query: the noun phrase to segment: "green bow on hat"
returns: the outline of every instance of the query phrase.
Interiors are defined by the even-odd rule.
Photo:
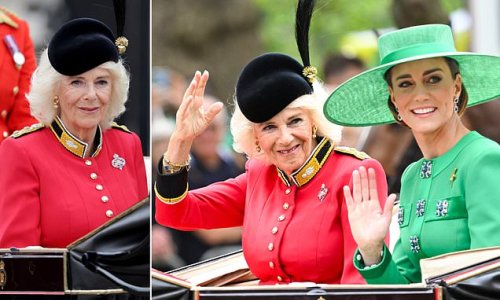
[[[345,82],[332,92],[324,106],[324,113],[328,120],[334,123],[347,126],[366,126],[392,123],[396,122],[387,105],[389,94],[387,84],[384,79],[384,74],[392,67],[398,64],[418,60],[437,57],[450,57],[458,62],[463,83],[468,93],[468,106],[476,105],[496,98],[500,96],[500,57],[498,56],[466,52],[456,52],[451,28],[446,25],[431,24],[406,28],[388,33],[381,36],[378,41],[380,60],[380,65],[364,72],[352,78]]]

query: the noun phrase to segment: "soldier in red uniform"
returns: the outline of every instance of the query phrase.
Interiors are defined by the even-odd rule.
[[[71,21],[62,26],[49,43],[48,47],[42,54],[39,67],[35,72],[30,93],[28,97],[33,115],[41,122],[16,132],[4,141],[0,148],[0,219],[0,248],[13,247],[23,247],[37,245],[45,247],[64,247],[111,219],[148,195],[144,161],[139,137],[124,127],[116,125],[113,120],[124,111],[128,93],[129,77],[117,50],[112,32],[105,24],[93,19],[83,18]]]
[[[376,169],[380,196],[388,189],[381,164],[362,153],[349,148],[335,147],[340,138],[340,127],[328,123],[321,110],[326,97],[316,77],[315,69],[309,63],[306,32],[299,30],[298,45],[302,56],[303,64],[284,54],[270,53],[255,58],[243,69],[237,82],[235,110],[231,122],[235,149],[248,155],[245,174],[195,190],[188,191],[189,152],[194,138],[208,126],[223,106],[216,102],[203,111],[203,95],[209,73],[196,72],[177,113],[176,126],[166,151],[159,164],[156,185],[156,219],[160,224],[183,230],[205,229],[243,226],[242,239],[243,252],[251,271],[265,284],[300,282],[331,283],[365,283],[353,265],[353,256],[356,246],[351,233],[342,189],[344,185],[352,186],[351,172],[362,166]],[[297,27],[308,29],[314,1],[300,0],[297,12]]]
[[[30,36],[28,24],[4,8],[0,6],[0,37],[1,41],[0,52],[0,72],[1,76],[0,85],[0,143],[14,131],[36,123],[36,119],[31,116],[29,106],[25,96],[29,89],[31,76],[36,66],[36,61],[33,43]]]

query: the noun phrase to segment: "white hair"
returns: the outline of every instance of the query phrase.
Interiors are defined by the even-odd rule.
[[[59,83],[66,75],[61,74],[54,69],[50,63],[48,57],[48,51],[46,48],[42,53],[39,64],[32,77],[30,91],[26,96],[30,104],[31,114],[40,122],[47,126],[51,124],[57,114],[57,110],[53,104],[55,93]],[[110,128],[112,121],[125,111],[125,104],[128,98],[129,83],[130,81],[129,75],[123,64],[121,58],[118,62],[108,61],[98,66],[109,71],[112,79],[112,88],[109,106],[104,119],[100,121],[100,125],[103,130]]]
[[[327,99],[327,95],[321,83],[317,81],[313,85],[314,93],[304,95],[296,99],[289,104],[286,108],[300,108],[306,110],[311,119],[312,123],[316,125],[317,129],[317,135],[327,137],[336,144],[341,140],[342,127],[328,121],[323,113],[323,106]],[[257,141],[253,127],[256,123],[249,121],[242,113],[237,104],[235,96],[233,99],[235,109],[230,122],[230,129],[233,136],[233,147],[236,152],[244,153],[250,158],[257,158],[266,161],[262,153],[257,151],[256,142]]]

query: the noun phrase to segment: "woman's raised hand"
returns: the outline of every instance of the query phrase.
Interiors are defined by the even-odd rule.
[[[192,140],[206,129],[215,117],[221,110],[223,105],[220,101],[212,104],[206,109],[204,109],[204,94],[209,75],[208,71],[204,71],[203,74],[198,71],[197,70],[191,82],[185,93],[181,104],[176,114],[176,125],[175,134],[183,139]]]
[[[349,220],[353,237],[357,243],[364,260],[365,265],[377,264],[380,260],[380,252],[383,246],[385,238],[389,229],[394,201],[396,197],[394,194],[389,195],[385,203],[383,210],[380,205],[377,188],[375,170],[369,167],[368,172],[365,167],[360,167],[359,170],[354,170],[352,174],[353,191],[351,192],[349,186],[344,186],[344,194],[347,206]]]
[[[204,92],[210,74],[205,70],[202,75],[198,70],[185,93],[181,104],[178,109],[176,115],[176,123],[175,128],[170,138],[167,150],[164,154],[163,159],[176,164],[183,164],[189,161],[189,154],[193,141],[197,135],[201,134],[209,125],[221,110],[223,105],[220,101],[212,104],[205,109],[203,104],[204,100]]]

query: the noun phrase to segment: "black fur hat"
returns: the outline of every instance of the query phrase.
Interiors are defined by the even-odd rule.
[[[97,20],[89,18],[78,18],[70,21],[64,24],[55,34],[51,40],[48,47],[48,55],[51,65],[60,73],[64,75],[71,76],[81,74],[105,62],[110,61],[117,62],[119,58],[118,51],[114,43],[114,36],[111,30],[103,23]]]
[[[293,101],[299,97],[313,92],[312,83],[316,78],[316,69],[310,65],[309,59],[308,38],[309,27],[315,0],[299,0],[296,15],[296,40],[303,64],[291,57],[287,55],[279,53],[267,53],[255,58],[244,67],[238,79],[236,87],[236,97],[238,105],[244,116],[252,122],[257,123],[265,122],[277,114]]]
[[[113,0],[118,38],[115,38],[110,28],[100,21],[90,18],[80,18],[72,20],[66,23],[55,33],[48,46],[48,54],[49,60],[54,69],[63,75],[72,76],[81,74],[105,62],[110,61],[117,62],[120,54],[124,53],[128,45],[128,41],[123,35],[124,24],[126,8],[125,0]]]

